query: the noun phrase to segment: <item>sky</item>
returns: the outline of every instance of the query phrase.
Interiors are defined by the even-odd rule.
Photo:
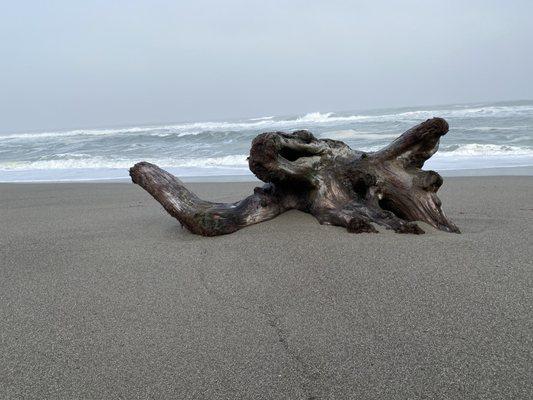
[[[0,1],[0,132],[13,132],[90,127],[126,126],[186,121],[202,121],[235,118],[408,106],[527,99],[533,99],[533,1],[511,0],[372,1],[254,0],[126,1],[120,0]]]

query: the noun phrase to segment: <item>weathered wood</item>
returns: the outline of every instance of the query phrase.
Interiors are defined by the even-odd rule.
[[[142,187],[161,203],[167,212],[178,220],[193,233],[210,236],[230,233],[249,225],[271,219],[289,209],[296,209],[312,214],[320,223],[346,227],[350,233],[377,232],[374,223],[401,233],[421,234],[425,232],[413,221],[423,221],[443,231],[459,233],[459,229],[447,218],[441,208],[441,202],[436,193],[443,181],[438,172],[421,170],[425,161],[437,151],[440,137],[448,132],[448,125],[444,119],[434,117],[408,130],[388,146],[376,152],[366,153],[352,149],[343,142],[329,139],[317,139],[309,131],[301,130],[289,134],[282,132],[271,132],[260,134],[253,140],[249,160],[249,168],[258,178],[267,183],[261,188],[255,188],[253,195],[235,203],[215,203],[202,200],[185,188],[180,180],[155,165],[145,162],[138,163],[129,170],[132,181]]]

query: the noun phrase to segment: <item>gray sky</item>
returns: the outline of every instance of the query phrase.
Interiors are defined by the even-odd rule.
[[[372,1],[227,0],[221,1],[101,0],[28,1],[20,0],[0,3],[0,132],[216,119],[399,106],[533,98],[533,1],[510,0]]]

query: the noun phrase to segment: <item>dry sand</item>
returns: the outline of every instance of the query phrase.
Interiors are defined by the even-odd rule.
[[[0,399],[468,399],[533,399],[533,177],[447,178],[441,193],[445,210],[464,232],[460,235],[439,232],[424,226],[428,234],[417,236],[390,233],[351,235],[341,228],[320,226],[311,216],[295,211],[224,237],[204,238],[189,234],[140,188],[130,184],[0,184]],[[235,200],[250,192],[252,183],[216,184],[189,184],[202,197],[223,201]]]

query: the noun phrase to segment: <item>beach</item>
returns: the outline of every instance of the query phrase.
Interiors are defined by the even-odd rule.
[[[421,223],[426,235],[403,235],[381,230],[379,234],[350,234],[343,228],[319,225],[312,216],[292,210],[274,219],[225,236],[206,238],[190,234],[141,188],[130,183],[80,183],[0,184],[0,398],[5,399],[436,399],[528,399],[533,397],[533,182],[532,176],[448,177],[439,193],[445,212],[460,227],[462,234],[443,233]],[[238,200],[252,192],[255,182],[186,184],[204,199],[226,202]]]

